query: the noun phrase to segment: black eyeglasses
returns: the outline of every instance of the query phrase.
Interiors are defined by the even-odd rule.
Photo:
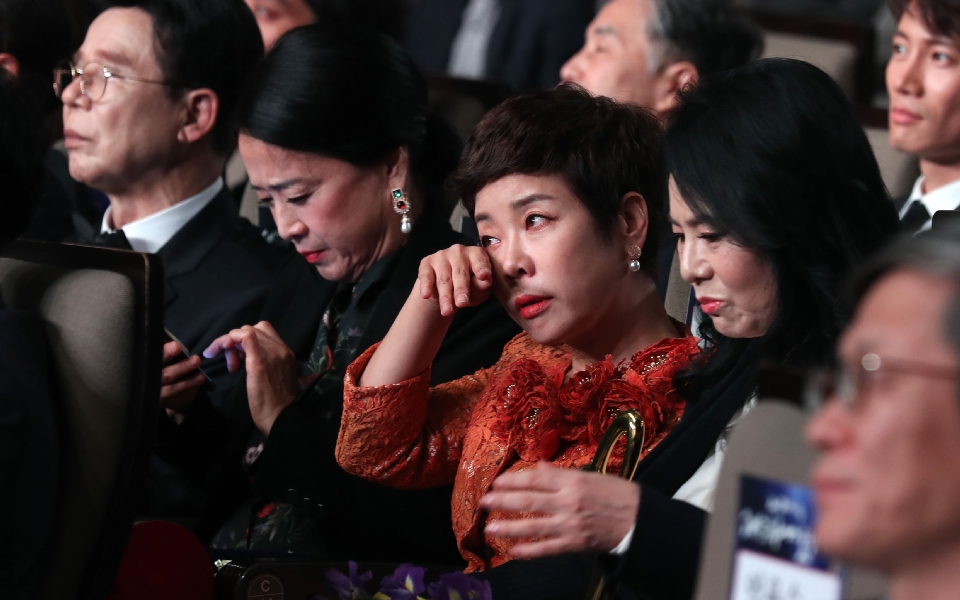
[[[116,74],[108,67],[96,60],[85,63],[82,67],[77,67],[68,62],[61,63],[53,72],[53,89],[57,97],[61,98],[64,91],[76,78],[80,77],[80,87],[81,93],[93,102],[100,100],[105,93],[108,80],[113,78],[131,81],[161,85],[169,85],[168,82],[144,79]]]
[[[934,364],[906,359],[883,358],[874,353],[866,353],[856,365],[844,365],[838,369],[822,369],[813,371],[808,379],[804,395],[806,405],[814,409],[819,408],[831,398],[836,396],[847,409],[856,410],[862,408],[867,392],[881,371],[901,375],[947,380],[957,380],[960,375],[960,367]]]

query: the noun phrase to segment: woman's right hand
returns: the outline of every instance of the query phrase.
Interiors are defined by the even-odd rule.
[[[449,317],[455,313],[456,309],[476,306],[489,298],[493,282],[493,272],[488,256],[482,248],[471,246],[456,245],[424,258],[421,262],[418,277],[418,284],[422,299],[433,301],[439,308],[442,316]]]
[[[418,375],[430,366],[437,354],[457,309],[478,305],[490,297],[493,280],[492,267],[486,254],[481,248],[456,245],[422,259],[418,274],[418,280],[390,330],[369,362],[359,381],[360,386],[379,386],[397,383]]]

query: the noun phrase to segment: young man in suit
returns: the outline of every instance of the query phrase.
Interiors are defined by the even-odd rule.
[[[893,148],[919,156],[921,174],[910,195],[897,201],[903,228],[910,231],[921,231],[930,228],[932,215],[939,210],[955,210],[960,208],[960,7],[959,3],[933,0],[892,0],[891,7],[898,24],[893,40],[893,50],[886,72],[886,83],[890,98],[889,124],[890,142]]]
[[[960,230],[925,232],[894,247],[873,263],[858,281],[859,309],[838,347],[840,374],[826,389],[828,403],[807,427],[807,438],[821,453],[812,475],[818,505],[817,542],[821,550],[843,560],[884,571],[889,581],[889,600],[943,600],[956,598],[960,583],[960,427],[960,241]]]
[[[95,19],[70,65],[56,73],[57,90],[63,103],[64,133],[71,177],[105,193],[110,201],[97,238],[85,241],[160,255],[166,276],[164,326],[194,356],[226,331],[257,321],[271,284],[272,272],[282,257],[262,240],[257,230],[237,215],[237,207],[221,180],[225,161],[236,145],[237,131],[232,119],[247,75],[264,52],[254,17],[242,0],[142,0],[123,8],[111,8]],[[185,506],[181,486],[159,484],[159,463],[150,483],[158,488],[145,511],[169,515],[165,495],[176,492],[179,498],[168,498],[171,506]],[[208,377],[217,390],[231,388],[235,381],[222,361],[206,361],[196,379]],[[181,344],[170,342],[164,348],[164,360],[169,363],[180,359]],[[175,397],[165,385],[160,404],[168,404]]]
[[[577,49],[584,28],[594,14],[594,0],[419,0],[411,9],[404,33],[404,44],[419,67],[425,72],[444,73],[457,77],[502,82],[517,91],[553,87],[559,82],[558,73],[561,66]]]

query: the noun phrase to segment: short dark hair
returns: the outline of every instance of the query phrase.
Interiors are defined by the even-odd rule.
[[[919,12],[918,16],[926,27],[931,31],[937,34],[952,38],[960,37],[960,0],[890,0],[889,7],[895,19],[899,21],[905,12],[913,7],[917,8]]]
[[[32,102],[18,82],[0,69],[0,189],[3,200],[0,204],[3,216],[0,220],[0,247],[21,234],[28,225],[41,190],[43,178],[43,144]]]
[[[211,133],[211,140],[216,151],[222,155],[227,155],[235,148],[237,135],[236,113],[240,98],[252,71],[264,54],[263,42],[254,16],[243,0],[125,0],[117,3],[122,6],[141,8],[152,16],[155,53],[165,81],[169,82],[168,91],[173,98],[179,97],[183,90],[209,88],[218,96],[219,108],[216,123]]]
[[[897,270],[915,270],[931,275],[951,279],[954,285],[955,293],[944,315],[943,329],[944,337],[960,355],[960,226],[953,224],[927,231],[920,234],[902,237],[870,259],[851,280],[849,295],[852,304],[858,305],[876,284],[887,275]]]
[[[688,60],[695,65],[701,77],[717,72],[742,66],[759,57],[764,45],[761,32],[743,11],[731,5],[730,0],[653,0],[655,10],[652,18],[648,23],[648,34],[654,42],[658,41],[665,45],[661,50],[660,62]]]
[[[254,73],[248,92],[241,101],[239,122],[243,133],[266,143],[290,150],[328,156],[359,166],[369,166],[382,160],[398,148],[408,147],[413,175],[424,189],[428,202],[438,201],[442,183],[456,164],[462,145],[458,136],[450,127],[428,113],[426,82],[407,53],[392,39],[371,29],[345,23],[329,24],[320,23],[294,29],[282,36]]]
[[[850,316],[840,301],[843,280],[860,261],[881,247],[898,230],[898,219],[870,145],[849,101],[834,81],[821,70],[805,62],[785,59],[765,59],[729,72],[709,77],[684,93],[665,133],[665,157],[667,168],[683,198],[698,220],[739,245],[757,251],[771,262],[777,286],[778,312],[767,334],[755,340],[729,339],[717,332],[710,317],[704,316],[699,332],[714,348],[678,378],[678,384],[695,391],[719,380],[752,345],[758,357],[805,368],[831,360],[835,342]]]
[[[27,91],[34,95],[34,100],[45,115],[62,109],[62,103],[51,91],[51,73],[59,62],[72,55],[79,45],[79,41],[62,0],[0,0],[0,53],[13,54],[20,66],[20,77]]]
[[[647,202],[649,225],[640,263],[646,272],[656,277],[657,234],[662,227],[662,207],[666,193],[665,178],[660,142],[662,131],[661,124],[651,112],[636,105],[618,103],[608,98],[593,96],[577,85],[565,84],[553,90],[529,92],[507,100],[490,111],[481,121],[468,139],[459,165],[450,182],[472,216],[477,193],[486,185],[511,174],[557,174],[589,211],[600,232],[607,238],[611,233],[617,218],[623,211],[622,197],[629,192],[640,193]]]

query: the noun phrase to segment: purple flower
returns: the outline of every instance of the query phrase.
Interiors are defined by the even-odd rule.
[[[330,569],[327,573],[326,577],[332,588],[338,595],[339,600],[353,600],[370,597],[364,588],[364,584],[372,579],[372,572],[367,572],[363,574],[358,574],[358,564],[350,560],[349,565],[349,574],[345,575],[336,569]]]
[[[384,577],[381,583],[381,594],[390,600],[415,600],[427,589],[424,580],[425,569],[409,564],[403,564],[398,567],[393,575]]]
[[[492,593],[489,583],[478,580],[461,572],[455,572],[440,576],[439,582],[430,585],[428,589],[429,598],[433,600],[492,600]]]

